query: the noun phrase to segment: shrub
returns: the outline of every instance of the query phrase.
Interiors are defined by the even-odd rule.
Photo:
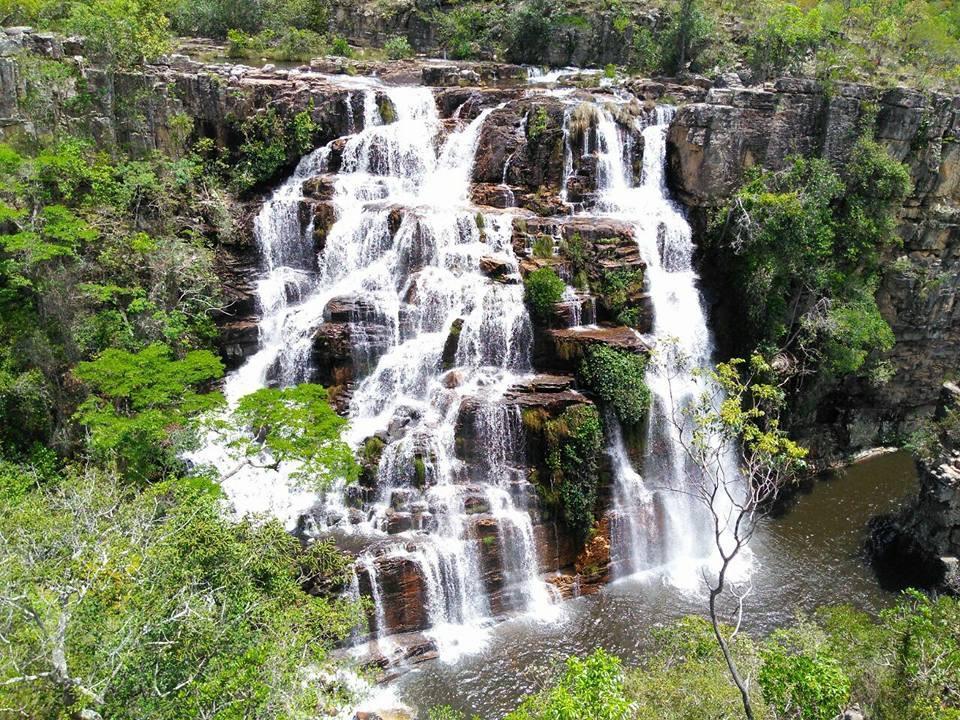
[[[630,300],[643,290],[644,284],[644,273],[639,270],[618,269],[605,272],[595,292],[600,296],[600,301],[608,310],[614,321],[632,327],[637,325],[639,321],[639,308]]]
[[[619,658],[608,654],[602,649],[598,649],[585,658],[570,657],[567,661],[565,671],[556,685],[540,694],[532,696],[523,702],[518,709],[506,716],[505,720],[551,720],[558,717],[567,720],[624,720],[631,716],[631,704],[626,697],[624,689],[624,677]]]
[[[353,51],[345,37],[337,35],[333,39],[331,45],[331,53],[336,56],[347,58],[352,57]]]
[[[782,717],[800,720],[833,720],[842,709],[850,694],[850,682],[837,658],[833,657],[826,648],[818,647],[811,649],[793,646],[792,640],[796,633],[776,633],[761,653],[762,661],[758,679],[764,698]]]
[[[605,403],[611,406],[620,422],[628,426],[637,426],[643,421],[650,403],[650,392],[645,382],[647,359],[643,356],[615,349],[605,345],[595,345],[590,347],[579,368],[579,374],[583,383]]]
[[[413,49],[406,37],[400,36],[395,36],[387,41],[384,46],[386,52],[388,57],[393,60],[399,60],[412,57],[414,53]]]
[[[323,53],[325,47],[324,38],[312,30],[292,28],[287,28],[280,35],[275,44],[275,50],[272,55],[277,59],[288,61],[305,61]]]
[[[168,28],[169,20],[163,13],[161,3],[156,0],[94,0],[86,3],[73,3],[66,25],[69,30],[84,36],[88,52],[99,56],[112,65],[127,67],[156,58],[168,50],[170,43]]]
[[[581,540],[586,538],[594,522],[594,512],[599,484],[598,469],[598,460],[603,444],[603,434],[599,414],[593,405],[573,405],[556,419],[545,422],[543,426],[547,452],[546,457],[547,465],[551,471],[551,486],[557,497],[567,526]]]
[[[492,48],[499,38],[504,13],[498,5],[465,4],[455,6],[447,11],[435,10],[433,18],[437,25],[437,33],[441,45],[453,59],[470,59],[479,57]]]
[[[560,9],[554,0],[527,0],[518,4],[505,20],[506,31],[505,36],[506,56],[509,61],[519,63],[540,63],[545,61],[554,36]]]
[[[525,298],[536,318],[543,324],[548,324],[552,318],[555,304],[560,301],[566,286],[553,269],[549,267],[544,267],[531,272],[525,279],[524,283],[525,289]]]
[[[806,12],[795,5],[787,3],[778,3],[771,7],[765,7],[764,19],[758,31],[752,34],[749,52],[751,64],[759,80],[764,80],[782,71],[797,72],[808,55],[825,41],[827,37],[820,8],[814,8]]]

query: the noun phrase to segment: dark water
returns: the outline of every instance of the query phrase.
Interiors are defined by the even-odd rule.
[[[565,603],[560,619],[543,623],[527,617],[508,621],[493,628],[486,649],[449,665],[438,661],[420,665],[396,680],[396,692],[424,718],[429,707],[446,704],[487,719],[502,717],[526,693],[539,689],[567,655],[589,652],[599,645],[621,656],[628,664],[642,653],[649,639],[648,629],[685,614],[702,613],[706,602],[699,589],[678,590],[657,577],[618,581],[597,595]],[[800,496],[785,517],[767,520],[754,538],[753,588],[746,601],[744,627],[758,634],[790,622],[798,612],[831,603],[847,603],[872,612],[891,604],[896,596],[881,590],[860,551],[870,516],[891,510],[916,489],[916,474],[910,457],[902,452],[868,459],[815,484],[812,491]]]

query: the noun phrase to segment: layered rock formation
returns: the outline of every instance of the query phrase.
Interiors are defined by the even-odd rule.
[[[499,407],[507,416],[545,423],[571,408],[596,404],[574,377],[587,347],[598,343],[638,354],[650,350],[637,332],[648,333],[654,324],[643,262],[631,223],[572,214],[595,203],[601,150],[598,107],[609,113],[629,150],[630,174],[639,177],[644,147],[636,122],[663,94],[685,100],[670,128],[670,181],[702,230],[707,212],[730,196],[752,164],[778,169],[792,153],[819,155],[838,161],[865,124],[912,170],[916,192],[900,213],[906,270],[886,273],[879,300],[899,339],[889,358],[898,374],[881,392],[855,383],[831,394],[822,414],[804,420],[804,429],[822,455],[867,446],[931,410],[941,378],[956,367],[960,352],[960,313],[953,301],[960,284],[960,147],[960,100],[842,85],[829,95],[810,81],[785,80],[760,88],[720,88],[642,81],[630,82],[631,102],[606,103],[604,93],[576,91],[576,103],[518,86],[523,70],[502,64],[405,63],[396,68],[372,65],[365,71],[431,85],[444,132],[488,112],[480,131],[468,191],[482,221],[470,232],[489,233],[482,220],[510,207],[514,219],[509,240],[516,267],[501,252],[481,256],[478,270],[492,283],[509,287],[537,268],[551,267],[576,291],[556,305],[552,319],[535,327],[531,360],[537,374],[508,389]],[[35,135],[54,129],[89,134],[106,147],[121,145],[136,154],[161,149],[181,153],[185,140],[170,132],[175,116],[193,118],[192,138],[210,138],[226,151],[237,150],[239,121],[270,107],[285,116],[308,109],[317,127],[317,141],[330,147],[326,171],[305,180],[298,218],[303,230],[311,227],[312,257],[325,248],[337,216],[333,200],[347,136],[363,127],[365,85],[327,76],[340,67],[325,59],[293,70],[202,64],[180,55],[135,73],[109,73],[72,59],[83,47],[51,36],[19,33],[0,52],[0,136]],[[376,473],[385,445],[407,438],[416,446],[410,464],[398,470],[408,487],[390,494],[384,528],[388,538],[405,537],[404,555],[389,543],[365,549],[371,564],[358,566],[359,592],[380,595],[382,614],[370,616],[372,633],[414,632],[428,627],[428,596],[416,533],[434,529],[438,513],[418,492],[432,483],[429,441],[407,431],[417,423],[419,410],[415,408],[365,444],[365,475],[341,509],[348,524],[360,525],[379,491]],[[538,567],[562,597],[593,591],[611,575],[610,490],[601,489],[595,530],[586,543],[575,542],[543,484],[549,475],[542,432],[534,422],[521,423],[521,451],[505,459],[513,493],[524,496],[530,515]],[[310,378],[331,387],[339,409],[347,411],[355,384],[369,374],[411,318],[400,315],[400,329],[391,326],[362,293],[332,296],[311,335]],[[505,570],[509,542],[476,473],[482,473],[487,448],[477,436],[476,405],[466,400],[456,418],[456,457],[469,469],[464,484],[465,537],[479,547],[479,579],[494,615],[517,607]],[[254,284],[260,262],[252,240],[252,218],[262,199],[254,196],[235,208],[240,217],[233,235],[212,233],[226,294],[234,301],[221,321],[223,356],[234,368],[258,348],[259,336]],[[38,116],[27,102],[33,80],[15,53],[30,51],[70,65],[75,71],[48,99],[59,108],[82,107],[67,100],[90,96],[86,109]],[[922,513],[940,528],[955,528],[956,468],[933,471]],[[464,382],[455,364],[464,318],[451,325],[440,360],[444,385],[451,390]],[[723,287],[713,287],[715,314],[731,348],[738,310],[723,303]],[[611,273],[627,273],[621,301],[633,311],[627,328],[605,284]],[[939,555],[955,554],[956,531],[931,528],[915,530],[929,537]],[[403,223],[416,224],[415,208],[384,205],[391,241]],[[396,29],[359,19],[355,32],[372,40]],[[374,89],[376,105],[387,122],[391,104],[382,89]],[[599,473],[606,484],[611,471],[604,456]],[[403,302],[415,305],[415,282]],[[706,262],[702,272],[709,283],[713,264]],[[414,257],[409,274],[420,270]]]
[[[954,383],[946,383],[942,388],[936,412],[929,431],[932,435],[922,457],[918,460],[919,490],[917,497],[894,515],[874,518],[869,548],[882,580],[897,589],[913,586],[938,588],[960,594],[960,475],[960,389]]]
[[[862,85],[840,84],[828,91],[810,79],[783,79],[762,87],[713,87],[702,101],[680,107],[671,129],[669,153],[672,186],[690,209],[695,223],[703,230],[710,210],[722,204],[740,185],[749,167],[783,168],[791,154],[821,157],[840,164],[860,134],[871,130],[892,156],[908,165],[915,189],[901,210],[899,232],[904,245],[890,252],[877,301],[896,335],[896,345],[885,358],[896,372],[892,380],[878,389],[856,379],[826,391],[812,416],[794,418],[794,426],[816,457],[825,460],[901,437],[933,411],[941,381],[956,372],[960,356],[960,309],[955,301],[960,285],[960,111],[960,98],[902,89],[880,90]],[[723,285],[732,279],[717,273],[724,259],[714,254],[703,263],[703,276],[710,288],[718,334],[726,351],[740,353],[750,350],[737,345],[737,328],[742,310],[729,304]]]

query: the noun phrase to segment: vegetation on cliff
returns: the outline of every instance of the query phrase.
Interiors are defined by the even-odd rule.
[[[788,374],[800,376],[823,374],[837,378],[853,374],[869,375],[877,384],[885,381],[887,370],[878,355],[893,346],[893,333],[877,307],[875,297],[884,253],[899,241],[894,232],[896,214],[911,187],[907,168],[889,157],[885,149],[865,137],[855,144],[847,164],[836,171],[824,160],[795,157],[787,168],[778,172],[756,172],[714,219],[714,241],[732,252],[732,290],[737,293],[748,323],[740,342],[743,347],[759,347],[768,352],[782,352],[789,360]]]
[[[214,351],[216,314],[224,309],[210,238],[228,238],[232,227],[221,182],[195,154],[131,159],[115,148],[113,157],[81,140],[65,137],[35,146],[0,145],[0,496],[0,634],[6,640],[0,663],[0,708],[29,717],[285,717],[302,712],[317,714],[337,702],[335,684],[303,683],[305,671],[320,671],[331,645],[346,635],[361,618],[361,607],[328,594],[345,583],[346,562],[340,552],[324,542],[305,547],[276,522],[225,520],[218,487],[208,479],[208,469],[188,466],[181,457],[211,425],[203,421],[224,402],[216,387],[224,368]],[[340,440],[343,420],[332,411],[322,388],[305,386],[251,396],[233,413],[217,418],[213,428],[234,438],[238,463],[294,460],[312,481],[357,475],[352,454]]]

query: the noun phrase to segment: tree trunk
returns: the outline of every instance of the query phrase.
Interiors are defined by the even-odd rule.
[[[716,604],[717,599],[721,594],[725,586],[725,573],[729,564],[729,560],[724,560],[718,578],[717,586],[710,588],[709,608],[711,621],[715,637],[720,647],[732,679],[740,693],[746,720],[754,720],[754,715],[748,689],[739,672],[727,642],[720,629]]]

